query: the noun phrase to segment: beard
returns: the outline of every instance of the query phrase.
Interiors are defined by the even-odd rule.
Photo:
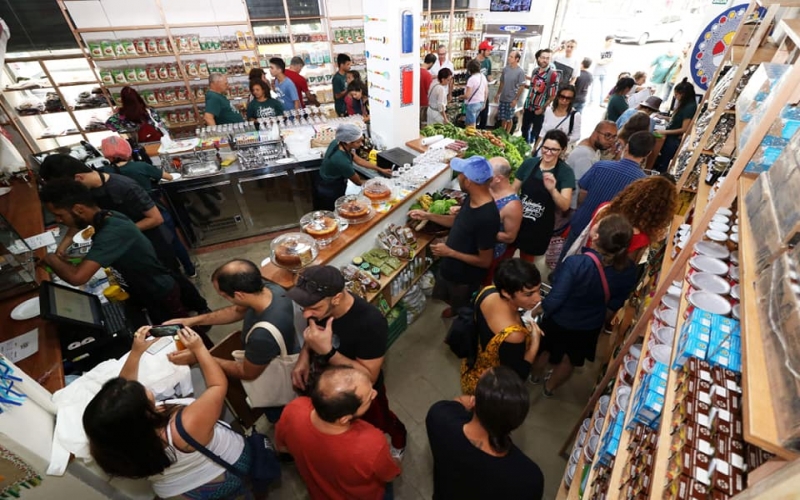
[[[79,215],[74,212],[75,211],[70,210],[70,214],[74,224],[77,229],[80,230],[86,229],[90,224]]]

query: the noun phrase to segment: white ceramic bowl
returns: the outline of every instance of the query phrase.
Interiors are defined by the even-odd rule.
[[[698,272],[706,272],[721,276],[727,275],[728,269],[728,265],[722,260],[702,255],[698,255],[691,258],[689,262],[691,267]]]
[[[675,333],[675,329],[668,327],[661,327],[653,334],[657,344],[660,345],[672,346]]]
[[[709,229],[705,232],[705,236],[710,240],[717,242],[723,242],[728,240],[727,231],[723,231],[711,229]]]
[[[703,291],[698,291],[690,296],[688,300],[695,307],[711,313],[726,316],[731,313],[731,306],[730,302],[720,295]]]
[[[731,286],[725,279],[718,275],[704,272],[698,272],[690,276],[689,280],[693,288],[694,288],[698,291],[704,291],[722,295],[728,294],[731,290]]]
[[[729,250],[723,245],[709,241],[700,241],[693,246],[694,250],[699,254],[719,259],[727,259],[730,254]]]

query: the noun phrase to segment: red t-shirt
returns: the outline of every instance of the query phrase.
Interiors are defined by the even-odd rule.
[[[430,86],[432,82],[432,76],[430,72],[426,69],[420,67],[420,106],[429,106],[428,94]]]
[[[639,232],[639,233],[634,232],[628,248],[628,253],[632,254],[638,250],[647,246],[650,244],[649,237],[644,233]],[[594,225],[595,218],[599,212],[607,207],[611,202],[605,202],[596,209],[592,217],[592,221],[590,223],[590,227]],[[591,246],[592,238],[588,237],[585,247]]]
[[[306,79],[299,74],[290,69],[286,69],[284,73],[295,85],[298,93],[298,97],[300,101],[301,108],[305,108],[305,104],[303,94],[305,93],[309,93],[309,89],[308,84]]]
[[[390,455],[388,442],[381,431],[361,420],[355,420],[347,431],[337,436],[321,433],[311,422],[312,403],[309,397],[299,397],[285,407],[275,429],[275,440],[279,448],[285,447],[294,458],[295,464],[307,487],[312,499],[347,500],[351,499],[380,500],[384,497],[386,483],[397,477],[401,471]]]

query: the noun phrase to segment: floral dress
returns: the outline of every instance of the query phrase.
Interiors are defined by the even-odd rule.
[[[474,365],[470,368],[467,364],[466,360],[462,360],[461,373],[461,386],[463,394],[473,395],[478,381],[481,376],[486,370],[500,365],[500,356],[499,351],[501,345],[509,335],[517,331],[522,332],[525,336],[525,343],[526,349],[530,344],[531,340],[531,332],[521,325],[512,325],[505,328],[499,333],[493,336],[484,350],[479,341],[477,358]]]

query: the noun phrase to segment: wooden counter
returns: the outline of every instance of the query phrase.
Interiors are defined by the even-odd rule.
[[[409,207],[422,192],[438,190],[442,185],[443,175],[449,180],[450,176],[448,168],[437,174],[404,199],[398,201],[387,211],[383,213],[378,213],[368,222],[361,224],[350,225],[340,236],[329,245],[320,248],[319,253],[313,264],[318,265],[336,265],[331,262],[340,254],[348,250],[355,243],[377,226],[382,226],[392,216],[398,213],[398,210],[407,211]],[[262,276],[288,289],[294,285],[295,273],[281,268],[270,262],[261,268]],[[364,251],[351,249],[354,257]],[[377,242],[373,242],[370,248],[375,246]]]
[[[23,321],[17,321],[10,318],[11,311],[19,304],[38,295],[38,290],[0,301],[0,342],[6,341],[38,328],[38,352],[14,364],[52,393],[64,387],[64,375],[61,349],[55,325],[43,320],[39,317]],[[0,211],[23,239],[44,232],[44,222],[36,184],[32,180],[29,185],[22,181],[14,180],[10,194],[0,197]],[[47,273],[41,269],[37,269],[37,281],[48,279]],[[35,254],[41,259],[46,253],[45,249],[38,249]]]

